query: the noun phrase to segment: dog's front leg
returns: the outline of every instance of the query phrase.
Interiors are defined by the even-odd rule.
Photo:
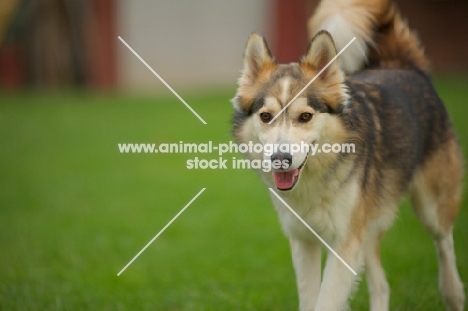
[[[313,241],[294,239],[290,239],[290,243],[293,263],[295,271],[299,297],[299,307],[300,311],[313,311],[316,303],[320,288],[321,276],[321,246],[318,241]]]
[[[348,299],[351,294],[353,286],[357,277],[333,254],[329,252],[327,259],[322,282],[315,311],[340,311],[348,309]],[[344,243],[340,243],[340,245],[335,247],[334,249],[341,257],[355,272],[359,273],[359,271],[363,265],[363,245],[359,238],[351,238]]]

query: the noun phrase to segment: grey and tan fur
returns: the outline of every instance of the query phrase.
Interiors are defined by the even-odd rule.
[[[403,54],[398,52],[398,44],[407,40],[418,40],[402,20],[391,2],[381,1],[388,4],[363,28],[374,41],[361,43],[367,48],[359,55],[346,59],[347,72],[356,72],[346,76],[337,60],[270,125],[270,121],[336,54],[336,48],[331,35],[326,31],[320,31],[313,37],[306,54],[298,63],[278,64],[272,56],[264,39],[255,33],[249,39],[244,57],[244,68],[234,100],[234,136],[238,143],[287,144],[304,142],[317,144],[332,143],[355,143],[355,153],[321,153],[311,156],[306,153],[295,153],[290,160],[290,167],[284,171],[258,172],[267,186],[274,189],[355,271],[366,273],[370,295],[370,310],[388,310],[390,290],[379,257],[379,239],[391,225],[395,217],[399,201],[405,193],[409,193],[415,212],[435,242],[439,265],[439,287],[448,310],[463,311],[465,301],[463,286],[457,271],[452,234],[453,225],[460,201],[463,163],[459,146],[449,117],[431,82],[427,69],[427,61],[418,41],[404,47],[413,51]],[[328,256],[321,280],[321,244],[308,230],[279,200],[271,196],[285,234],[289,238],[299,294],[299,310],[331,311],[348,309],[348,301],[357,278],[333,255]],[[356,15],[340,21],[338,25],[350,24],[349,28],[358,23]],[[262,159],[265,155],[252,153],[245,155],[251,159]],[[324,13],[318,13],[326,15],[324,20],[333,15],[329,10]],[[372,34],[375,29],[386,33]],[[292,155],[274,154],[283,158]],[[374,24],[386,20],[386,25]],[[363,4],[370,1],[352,1]]]

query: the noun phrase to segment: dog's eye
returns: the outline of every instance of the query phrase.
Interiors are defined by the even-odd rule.
[[[265,121],[265,123],[270,121],[272,119],[272,115],[270,113],[264,112],[262,113],[260,113],[260,118],[264,123]]]
[[[298,121],[304,123],[305,123],[311,120],[312,118],[312,114],[310,113],[302,113],[299,117]]]

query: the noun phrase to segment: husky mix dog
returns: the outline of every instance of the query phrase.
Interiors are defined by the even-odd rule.
[[[283,144],[354,144],[355,153],[318,153],[312,156],[308,150],[292,153],[278,151],[271,155],[271,160],[286,160],[289,165],[269,172],[258,171],[266,185],[277,193],[357,273],[365,272],[369,289],[371,310],[388,310],[390,290],[379,257],[379,238],[393,223],[399,201],[405,193],[409,193],[415,213],[435,241],[439,267],[439,287],[448,310],[462,311],[464,307],[464,290],[456,266],[452,230],[460,201],[463,164],[461,153],[451,121],[431,82],[427,60],[418,38],[409,28],[394,4],[388,0],[323,0],[309,22],[309,31],[314,35],[306,53],[297,63],[280,64],[275,61],[263,37],[253,33],[248,41],[244,56],[244,67],[234,100],[234,137],[238,143]],[[346,310],[356,277],[334,254],[329,254],[321,279],[321,243],[273,193],[272,199],[285,235],[289,238],[299,294],[299,310],[331,311]],[[319,77],[270,124],[273,119],[303,87],[325,67]],[[326,66],[352,37],[357,38],[336,62]],[[264,153],[246,153],[249,159],[264,160]]]

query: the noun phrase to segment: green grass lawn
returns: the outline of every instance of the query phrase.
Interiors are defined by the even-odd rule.
[[[185,161],[196,155],[176,154],[119,154],[117,143],[207,142],[225,142],[230,141],[231,91],[181,94],[209,124],[205,126],[168,92],[158,97],[93,95],[78,93],[62,95],[29,94],[0,96],[0,310],[297,310],[296,288],[287,240],[283,237],[266,189],[254,172],[246,170],[186,170]],[[437,289],[437,266],[433,243],[415,218],[408,204],[403,202],[400,215],[383,242],[382,255],[391,288],[391,310],[443,310],[443,305]],[[446,77],[435,82],[451,113],[466,154],[468,150],[468,113],[467,78],[458,79]],[[455,241],[459,271],[463,280],[468,283],[468,203],[465,199],[455,227]],[[202,188],[208,188],[120,277],[116,275],[133,257]],[[368,298],[363,281],[352,303],[353,310],[367,310]]]

